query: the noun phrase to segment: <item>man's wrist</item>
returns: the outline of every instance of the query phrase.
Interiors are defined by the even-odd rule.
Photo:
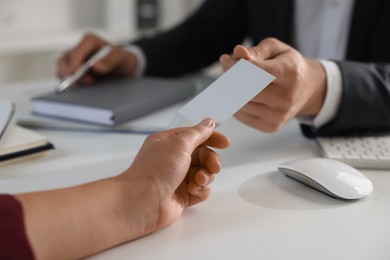
[[[133,55],[136,60],[136,66],[134,70],[133,76],[136,77],[140,77],[144,74],[146,67],[146,57],[142,49],[136,45],[128,45],[123,47],[125,51],[129,52]]]
[[[336,63],[331,61],[323,60],[319,60],[324,69],[326,74],[327,84],[327,89],[325,99],[321,108],[319,112],[316,116],[312,117],[297,117],[301,124],[310,125],[316,128],[319,128],[332,120],[336,116],[339,105],[341,101],[342,91],[342,78],[340,70]]]

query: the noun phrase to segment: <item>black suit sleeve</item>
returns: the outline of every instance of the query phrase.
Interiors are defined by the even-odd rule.
[[[242,43],[246,34],[246,19],[245,12],[246,6],[245,1],[235,0],[207,0],[196,12],[181,24],[170,30],[157,35],[149,39],[145,38],[134,42],[134,44],[139,45],[144,52],[147,60],[146,75],[161,76],[174,76],[195,71],[208,66],[218,60],[220,55],[224,53],[230,53],[236,44]]]
[[[373,64],[353,62],[337,62],[341,71],[343,82],[343,92],[341,102],[336,117],[329,123],[318,129],[313,129],[306,126],[301,126],[305,135],[310,136],[339,135],[348,134],[356,132],[377,131],[390,131],[390,64]]]

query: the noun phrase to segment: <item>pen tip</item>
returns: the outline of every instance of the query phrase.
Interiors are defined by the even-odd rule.
[[[69,87],[69,83],[65,80],[63,81],[57,85],[56,89],[55,89],[57,93],[60,93],[67,89]]]

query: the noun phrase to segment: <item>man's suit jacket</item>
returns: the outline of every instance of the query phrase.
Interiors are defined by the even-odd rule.
[[[204,4],[188,19],[173,29],[162,33],[151,39],[141,39],[134,43],[139,45],[145,53],[147,60],[146,74],[160,76],[173,76],[201,69],[217,61],[221,54],[231,52],[235,45],[242,43],[246,39],[250,39],[254,45],[267,37],[274,37],[293,46],[293,24],[294,4],[293,0],[275,0],[271,1],[251,0],[206,0]],[[303,126],[304,134],[327,135],[342,134],[358,130],[390,130],[390,0],[356,0],[353,11],[346,56],[346,60],[336,61],[341,71],[343,80],[343,93],[341,103],[336,118],[316,131]]]

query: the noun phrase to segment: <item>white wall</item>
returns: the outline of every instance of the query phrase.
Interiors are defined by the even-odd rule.
[[[0,0],[0,84],[6,82],[46,78],[54,77],[57,57],[65,50],[76,44],[86,31],[93,30],[114,41],[122,41],[137,37],[137,31],[135,21],[136,14],[134,13],[136,0]],[[203,0],[160,0],[162,4],[161,15],[162,19],[160,27],[166,29],[181,21],[188,13],[199,5]]]
[[[0,0],[0,32],[12,32],[16,31],[28,33],[32,31],[43,31],[61,29],[71,26],[71,13],[69,1],[29,0]]]
[[[72,32],[78,25],[74,23],[79,20],[75,19],[74,5],[75,1],[69,0],[0,0],[0,83],[4,82],[53,77],[55,70],[55,63],[59,52],[69,45],[68,37],[66,32]],[[88,13],[79,22],[83,22],[88,17]]]

